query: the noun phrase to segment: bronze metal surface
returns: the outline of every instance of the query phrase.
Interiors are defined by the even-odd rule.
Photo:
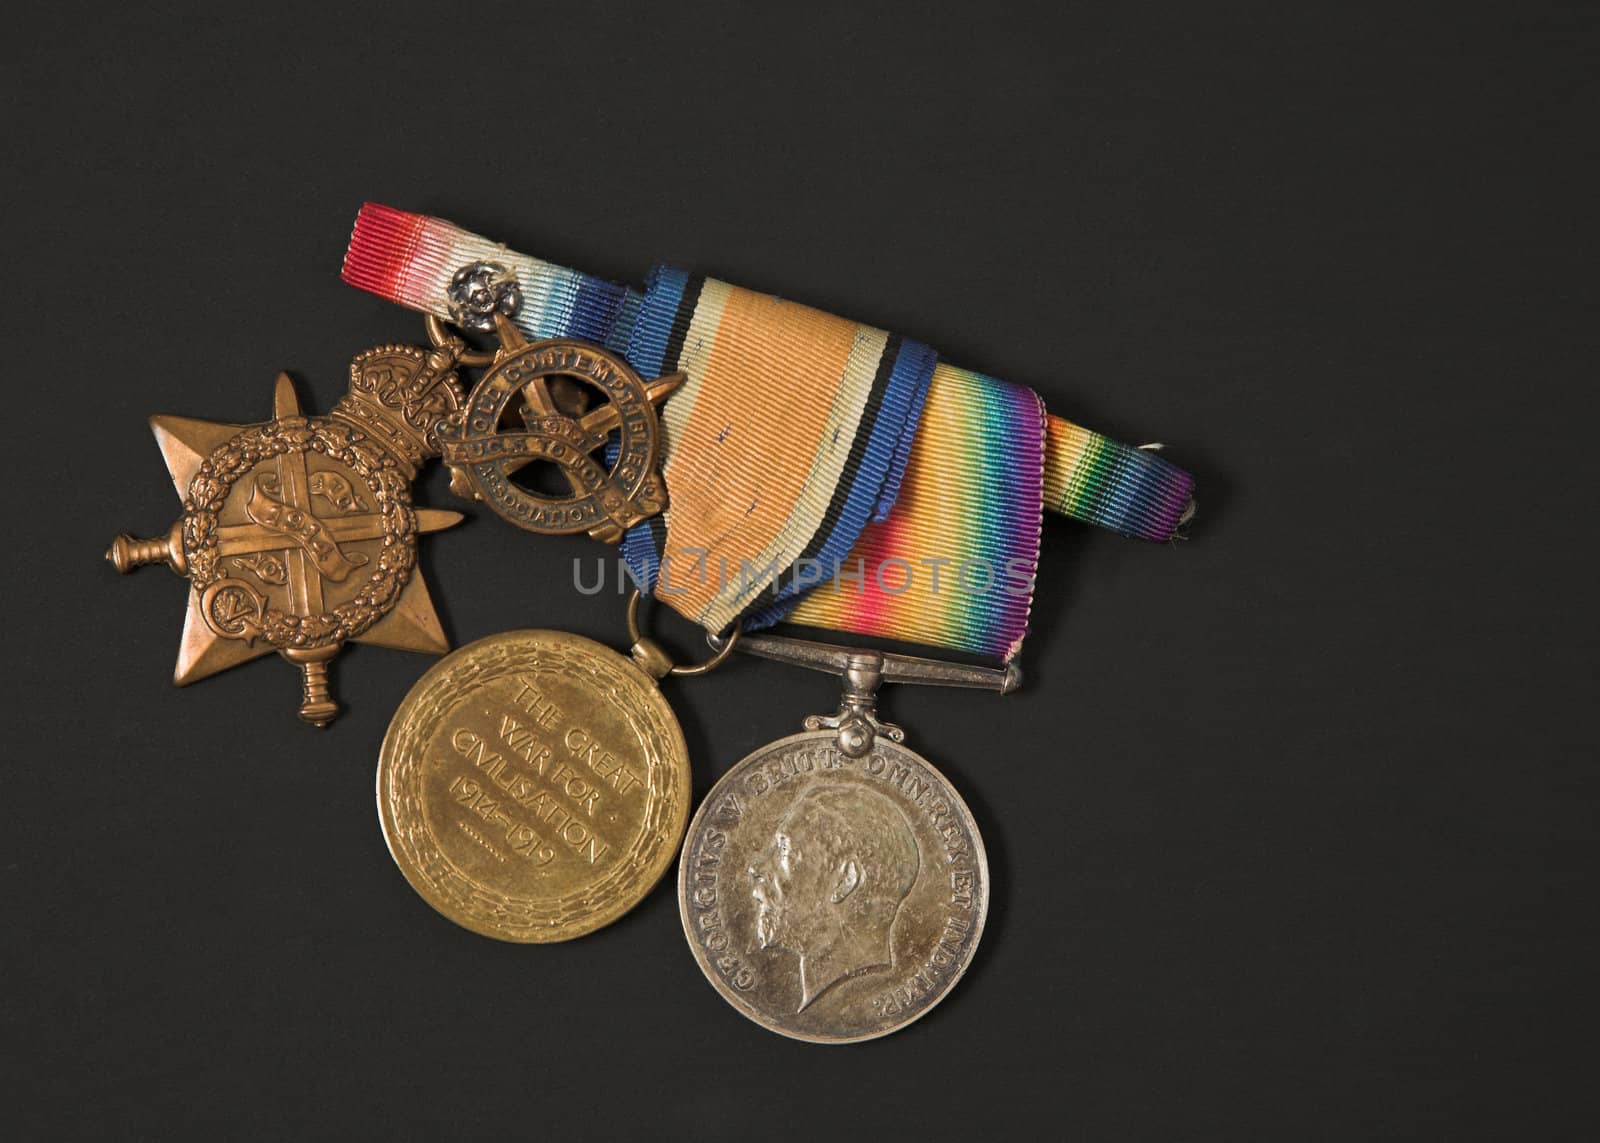
[[[416,535],[452,526],[462,518],[457,512],[414,508],[409,487],[422,460],[437,453],[436,424],[461,401],[450,350],[391,345],[367,350],[352,361],[350,391],[329,416],[304,416],[288,375],[278,376],[272,421],[249,426],[158,415],[150,421],[185,511],[163,536],[149,540],[119,534],[106,555],[119,572],[159,561],[192,582],[174,681],[180,687],[276,650],[302,672],[301,719],[324,727],[339,711],[329,686],[328,663],[347,640],[438,654],[449,648],[416,562]]]
[[[690,785],[688,750],[673,714],[653,682],[627,658],[591,640],[567,633],[534,630],[501,633],[465,646],[431,667],[403,701],[384,740],[378,765],[377,798],[380,821],[392,855],[412,887],[441,914],[472,931],[509,942],[553,942],[584,935],[619,918],[647,894],[672,863],[688,816]]]
[[[657,470],[662,439],[655,406],[685,380],[682,373],[645,381],[620,357],[590,343],[563,338],[529,342],[502,312],[491,314],[501,345],[462,409],[440,429],[443,457],[452,470],[451,490],[481,500],[517,527],[544,534],[588,533],[607,542],[618,542],[627,527],[664,509],[667,493]],[[511,481],[512,474],[536,460],[555,464],[571,490],[567,495],[547,495]],[[617,453],[608,466],[594,458],[617,429]],[[591,410],[586,408],[586,388],[597,390],[606,401]],[[443,326],[435,319],[428,324],[430,338],[443,338]],[[522,424],[514,430],[503,423],[514,413]]]

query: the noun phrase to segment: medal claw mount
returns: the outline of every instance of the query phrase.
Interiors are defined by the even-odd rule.
[[[300,719],[322,728],[338,714],[327,666],[346,642],[363,642],[442,655],[449,647],[416,562],[416,537],[460,522],[461,513],[414,507],[409,487],[422,460],[438,453],[437,425],[462,402],[455,376],[456,354],[451,348],[384,345],[365,351],[352,361],[349,392],[328,416],[304,416],[288,375],[277,378],[273,420],[249,426],[158,415],[150,421],[185,511],[163,536],[147,540],[119,534],[105,556],[121,574],[146,564],[163,563],[192,582],[174,681],[179,687],[276,651],[301,671]]]
[[[514,525],[539,534],[587,534],[609,543],[619,542],[626,529],[666,508],[666,492],[660,476],[661,432],[655,406],[685,381],[685,374],[675,373],[646,382],[621,357],[593,344],[573,339],[527,340],[504,313],[496,309],[490,316],[501,344],[462,408],[439,428],[443,459],[451,471],[451,491],[481,501]],[[545,495],[511,481],[512,474],[537,460],[556,464],[572,491],[566,496]],[[591,455],[607,446],[615,432],[615,454],[607,468]],[[429,339],[440,345],[447,336],[441,321],[428,319]],[[587,410],[584,387],[598,389],[608,401]],[[521,429],[507,430],[502,424],[517,399]]]
[[[803,724],[808,731],[835,729],[839,752],[854,760],[868,755],[879,735],[897,744],[905,741],[903,728],[880,720],[876,715],[877,691],[883,683],[922,684],[989,690],[1004,694],[1017,690],[1022,684],[1022,669],[1014,662],[1002,668],[976,666],[866,649],[842,647],[810,640],[770,635],[745,635],[739,649],[754,656],[838,675],[843,682],[840,709],[832,715],[808,715]],[[708,636],[709,644],[720,651],[730,650],[724,637]]]

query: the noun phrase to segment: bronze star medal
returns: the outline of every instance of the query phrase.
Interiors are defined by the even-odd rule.
[[[329,687],[327,664],[349,640],[439,655],[449,648],[417,563],[416,535],[449,527],[463,518],[457,512],[413,507],[410,486],[423,459],[438,454],[437,424],[461,404],[452,351],[390,344],[365,351],[352,362],[350,391],[328,416],[304,416],[288,375],[278,376],[272,421],[244,426],[169,416],[152,417],[151,424],[185,511],[164,536],[146,541],[119,534],[106,555],[120,572],[161,561],[192,582],[174,681],[180,687],[275,651],[302,670],[301,719],[320,727],[339,712]]]

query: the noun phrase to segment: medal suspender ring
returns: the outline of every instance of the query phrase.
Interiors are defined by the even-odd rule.
[[[673,664],[659,644],[642,633],[639,621],[639,610],[643,592],[633,589],[627,607],[626,620],[634,661],[647,673],[658,679],[666,676],[685,677],[701,676],[720,666],[731,655],[739,640],[741,629],[737,623],[731,626],[729,633],[718,638],[716,654],[700,663],[683,665]]]
[[[444,348],[462,345],[461,339],[451,334],[442,319],[432,314],[425,314],[424,322],[430,345],[435,348]],[[473,368],[486,368],[493,365],[496,355],[494,351],[462,349],[455,357],[459,364]]]

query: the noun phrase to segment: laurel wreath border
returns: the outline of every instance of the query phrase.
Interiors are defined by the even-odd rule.
[[[396,862],[423,898],[451,919],[479,933],[515,941],[548,942],[581,936],[617,920],[645,897],[671,867],[689,817],[689,758],[682,734],[666,702],[626,659],[602,645],[557,633],[559,641],[529,646],[526,632],[508,632],[460,649],[430,669],[403,702],[380,751],[378,789],[383,828]],[[633,727],[645,755],[647,804],[631,843],[604,875],[560,896],[530,897],[500,892],[469,877],[444,854],[428,823],[421,787],[431,733],[487,685],[505,677],[534,677],[543,673],[583,682],[595,697],[609,699]]]
[[[183,534],[184,551],[195,590],[201,592],[223,576],[219,556],[219,514],[234,484],[263,462],[295,451],[315,451],[355,472],[372,493],[383,523],[383,546],[376,569],[353,598],[329,611],[305,617],[269,605],[261,619],[262,636],[277,649],[315,647],[351,640],[368,630],[393,607],[416,565],[416,517],[410,494],[410,479],[393,455],[367,435],[324,416],[283,418],[246,429],[216,449],[205,460],[189,485]]]

